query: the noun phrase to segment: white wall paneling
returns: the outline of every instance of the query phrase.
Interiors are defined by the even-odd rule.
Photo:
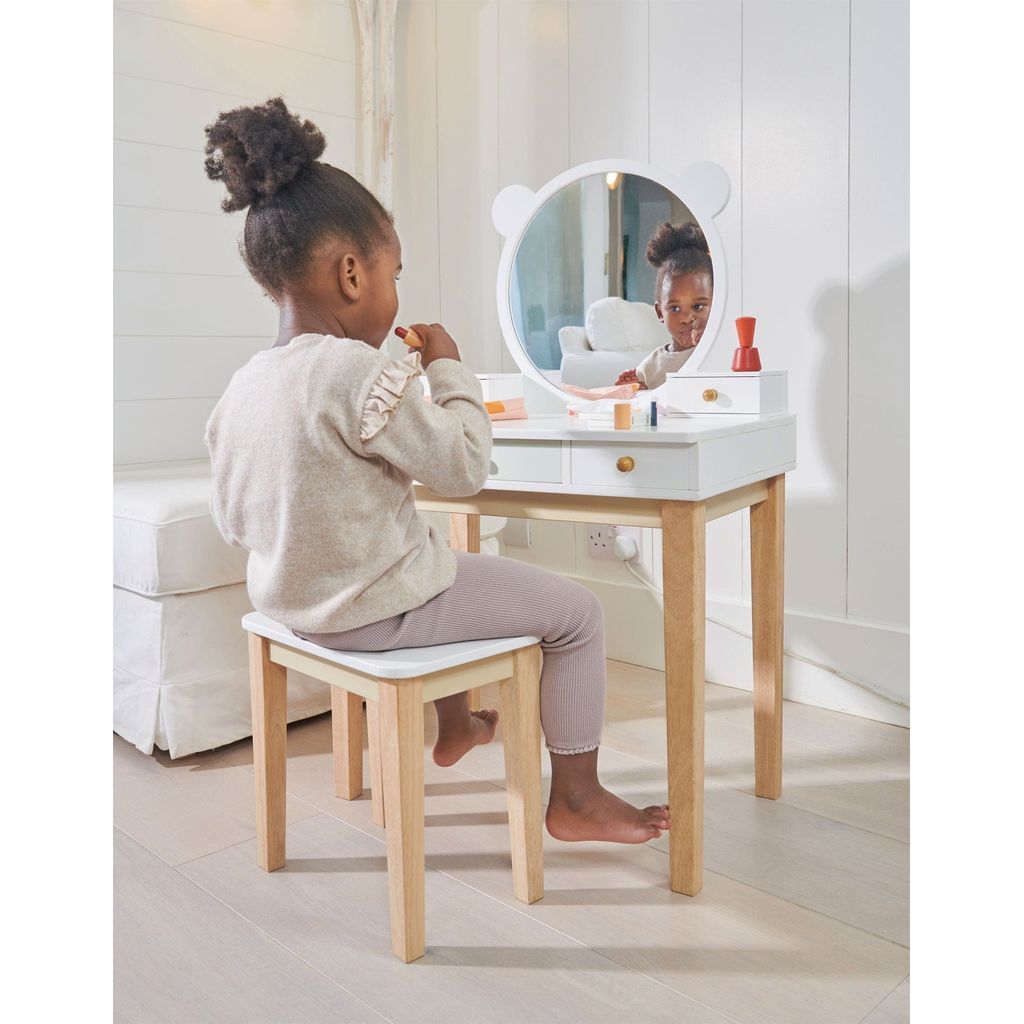
[[[787,367],[792,407],[798,412],[798,469],[787,478],[786,607],[841,617],[846,615],[846,490],[848,307],[849,8],[847,2],[780,2],[776,0],[745,0],[743,28],[743,228],[742,275],[745,313],[759,317],[757,340],[766,368]]]
[[[731,272],[724,328],[712,357],[718,369],[730,362],[733,317],[755,314],[764,365],[790,370],[790,407],[799,414],[799,467],[788,479],[787,643],[795,652],[904,697],[907,608],[907,81],[906,0],[415,0],[398,4],[394,216],[404,246],[399,319],[445,321],[478,371],[512,370],[497,331],[493,282],[500,242],[490,223],[489,204],[500,187],[517,182],[535,188],[581,160],[619,154],[678,169],[695,160],[714,159],[730,172],[734,196],[718,222]],[[277,332],[274,307],[245,275],[235,247],[242,220],[219,213],[221,190],[202,174],[203,127],[222,109],[281,93],[296,111],[317,121],[328,138],[327,160],[353,170],[358,165],[357,48],[352,9],[333,0],[117,1],[115,88],[115,457],[119,463],[202,457],[202,423],[232,371]],[[588,558],[583,526],[534,523],[532,547],[507,553],[577,576],[600,593],[609,617],[609,655],[645,664],[660,665],[657,601],[620,566]],[[734,514],[709,527],[709,595],[722,620],[748,613],[746,516]],[[896,716],[826,671],[787,658],[787,693],[877,717]],[[710,626],[708,677],[743,686],[744,641],[725,627]],[[643,566],[655,580],[660,572],[660,532],[643,535]]]
[[[274,334],[261,337],[119,337],[114,339],[114,397],[116,401],[133,401],[177,399],[185,396],[204,397],[219,396],[226,387],[232,374],[259,350],[269,348],[275,340]]]
[[[115,0],[115,9],[144,14],[154,18],[212,30],[230,36],[266,43],[296,51],[355,64],[359,60],[351,4],[336,0],[325,2],[306,0],[200,0]]]
[[[224,214],[210,214],[142,208],[119,207],[114,209],[114,270],[174,274],[197,274],[215,276],[240,277],[249,275],[237,247],[244,227],[244,213]]]
[[[395,68],[396,78],[393,187],[395,225],[401,240],[403,269],[398,289],[400,305],[398,315],[400,323],[440,321],[441,311],[438,212],[438,176],[436,11],[433,3],[400,3],[397,10]],[[387,344],[388,350],[396,357],[407,350],[392,338]]]
[[[494,305],[487,190],[518,182],[534,188],[582,160],[621,155],[679,169],[696,160],[714,160],[726,168],[734,185],[730,203],[717,223],[728,258],[730,284],[723,330],[709,368],[727,369],[735,342],[731,323],[738,314],[758,316],[758,341],[766,367],[790,370],[790,407],[799,414],[799,467],[788,479],[787,642],[795,652],[903,698],[906,684],[906,324],[907,3],[902,0],[577,0],[555,2],[414,0],[399,9],[424,25],[428,53],[436,36],[425,27],[436,17],[437,66],[432,85],[421,76],[405,78],[404,113],[417,127],[398,125],[399,134],[435,128],[440,144],[435,199],[407,187],[401,230],[435,243],[428,257],[440,266],[438,305],[477,370],[492,370]],[[609,622],[609,656],[660,667],[663,651],[649,624],[658,622],[657,603],[621,566],[588,558],[585,526],[536,523],[531,549],[508,548],[506,553],[576,576],[601,595]],[[708,527],[709,597],[722,616],[749,615],[748,515],[727,516]],[[809,664],[787,657],[788,695],[890,720],[905,720],[904,712]],[[728,628],[710,625],[707,674],[716,681],[750,685],[739,665],[749,644]],[[643,570],[659,581],[661,536],[654,530],[643,537]],[[497,62],[497,97],[493,96],[491,63]]]
[[[198,397],[150,401],[114,401],[114,464],[120,466],[207,458],[208,453],[203,443],[204,428],[216,402],[217,397]]]
[[[114,10],[114,72],[140,79],[187,85],[194,88],[264,99],[281,93],[297,106],[329,114],[355,115],[358,90],[358,69],[355,62],[320,56],[271,43],[125,10]],[[244,31],[249,12],[263,5],[253,0],[244,0],[233,5],[240,31]],[[338,7],[337,34],[353,31],[346,12]]]
[[[115,275],[114,316],[115,334],[131,336],[277,336],[277,319],[275,309],[258,286],[248,277],[220,277],[117,271]]]
[[[498,38],[499,90],[497,111],[500,187],[516,183],[537,189],[570,165],[568,6],[565,2],[534,2],[530,0],[500,0],[497,23]]]
[[[223,194],[214,183],[209,182],[202,170],[205,126],[213,122],[221,111],[249,103],[262,102],[276,93],[265,89],[252,96],[211,90],[180,84],[146,80],[115,73],[114,80],[114,139],[189,150],[199,155],[200,181],[208,198],[201,201],[200,210],[217,210]],[[316,111],[293,102],[288,94],[283,93],[293,111],[314,121],[323,131],[327,144],[324,157],[356,173],[358,121],[355,117]]]
[[[890,0],[855,0],[851,12],[850,181],[850,271],[848,581],[848,616],[906,627],[909,613],[909,567],[905,554],[909,549],[909,345],[909,254],[908,82],[909,14],[907,3]]]
[[[490,208],[499,186],[497,102],[499,65],[497,24],[498,0],[470,0],[437,5],[437,136],[439,263],[441,287],[441,320],[459,341],[465,360],[482,371],[512,372],[515,368],[501,338],[496,315],[479,301],[479,296],[494,291],[501,242],[491,223]]]
[[[114,102],[114,248],[115,252],[114,427],[115,465],[204,458],[202,439],[206,418],[233,371],[276,336],[276,311],[248,276],[237,250],[245,214],[226,215],[220,209],[224,188],[207,180],[203,168],[204,128],[223,110],[282,94],[293,111],[315,121],[327,137],[325,159],[354,173],[358,165],[357,75],[355,21],[349,5],[329,0],[210,0],[117,0],[114,6],[115,50]]]
[[[649,5],[646,0],[594,0],[587,3],[569,3],[568,8],[569,165],[615,156],[646,162],[649,156]]]

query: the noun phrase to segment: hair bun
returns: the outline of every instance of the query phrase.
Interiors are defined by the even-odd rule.
[[[228,193],[221,205],[226,212],[244,209],[257,199],[270,197],[315,162],[325,149],[325,140],[319,129],[311,122],[291,113],[281,98],[277,96],[259,105],[241,107],[220,114],[215,122],[205,128],[207,136],[205,170],[210,179],[224,182]]]
[[[648,262],[658,268],[671,257],[682,250],[695,249],[709,256],[709,247],[703,232],[696,223],[691,222],[678,226],[666,221],[655,232],[648,243],[646,254]]]

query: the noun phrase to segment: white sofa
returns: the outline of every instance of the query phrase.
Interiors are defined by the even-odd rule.
[[[224,543],[209,514],[210,465],[199,462],[114,473],[114,654],[113,697],[114,731],[148,755],[156,745],[175,758],[226,744],[251,735],[247,642],[239,620],[252,609],[245,584],[246,551]],[[323,713],[330,708],[329,687],[302,674],[289,671],[289,722]]]
[[[562,353],[560,382],[581,387],[597,387],[613,385],[620,372],[635,367],[651,350],[669,341],[664,325],[657,318],[653,305],[640,302],[632,302],[616,297],[606,297],[596,301],[587,310],[584,325],[571,325],[560,328],[558,337]]]

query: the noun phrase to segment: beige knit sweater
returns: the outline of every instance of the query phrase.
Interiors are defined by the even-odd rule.
[[[676,350],[670,343],[652,351],[636,368],[636,374],[648,389],[653,389],[665,383],[668,373],[676,373],[687,362],[694,349]]]
[[[321,633],[349,630],[417,607],[453,584],[457,563],[443,538],[416,511],[411,485],[414,478],[442,496],[474,495],[488,479],[492,428],[477,378],[457,360],[437,359],[426,368],[433,402],[424,401],[418,352],[397,361],[361,341],[307,333],[280,347],[261,351],[235,373],[206,426],[212,468],[211,512],[224,539],[248,549],[248,589],[254,608],[296,630]]]

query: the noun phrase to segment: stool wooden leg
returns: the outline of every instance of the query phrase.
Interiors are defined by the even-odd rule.
[[[249,632],[248,636],[250,671],[256,811],[258,864],[265,871],[275,871],[285,865],[287,708],[287,673],[284,667],[270,661],[269,640]]]
[[[423,696],[422,678],[380,683],[380,735],[384,781],[384,797],[387,822],[387,851],[392,949],[396,956],[407,963],[417,959],[425,953],[424,916],[425,906]]]
[[[331,685],[332,720],[332,739],[335,787],[336,795],[341,799],[352,800],[361,796],[363,788],[362,757],[362,731],[363,721],[362,700],[360,696]]]
[[[464,513],[449,513],[449,547],[453,550],[476,553],[480,553],[480,516],[476,514]],[[481,699],[479,690],[475,688],[467,691],[470,711],[481,710]]]
[[[367,700],[366,708],[370,778],[372,817],[373,823],[382,828],[386,827],[382,758],[382,751],[380,739],[380,710],[378,702]]]
[[[783,644],[784,600],[784,474],[768,480],[768,498],[750,508],[751,572],[755,761],[755,792],[758,797],[776,799],[781,795],[782,780]]]
[[[543,846],[542,842],[540,689],[541,648],[535,645],[514,651],[513,676],[501,682],[502,728],[507,784],[507,792],[514,889],[517,899],[532,904],[543,897]]]

